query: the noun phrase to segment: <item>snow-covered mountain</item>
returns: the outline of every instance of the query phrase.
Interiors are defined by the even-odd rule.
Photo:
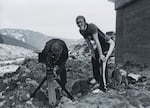
[[[0,43],[12,45],[23,47],[27,49],[30,49],[36,51],[34,50],[38,50],[36,48],[28,44],[23,42],[24,41],[18,40],[16,39],[6,35],[0,34]]]
[[[21,41],[34,47],[38,49],[38,50],[42,49],[46,41],[52,38],[52,37],[44,35],[44,34],[37,32],[36,32],[29,30],[15,29],[1,29],[0,32],[1,34],[6,35],[12,38],[14,38]]]
[[[42,50],[44,47],[45,43],[49,40],[53,38],[57,38],[55,37],[46,35],[42,33],[29,30],[17,29],[0,29],[0,34],[6,35],[12,38],[14,38],[23,42],[32,46],[38,50]],[[75,40],[67,39],[61,39],[65,41],[68,46],[73,43],[75,42]]]

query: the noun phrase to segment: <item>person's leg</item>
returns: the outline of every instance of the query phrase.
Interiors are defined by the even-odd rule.
[[[103,73],[102,68],[103,63],[102,60],[99,64],[99,61],[96,59],[92,58],[93,74],[93,75],[97,82],[99,82],[100,86],[99,88],[104,91],[104,86],[103,75],[102,71]],[[106,77],[105,78],[107,83],[107,72],[105,72],[106,76],[105,74]]]
[[[61,85],[65,87],[66,83],[67,83],[66,76],[66,72],[65,65],[59,65],[56,71],[57,76],[59,76],[59,78]],[[60,100],[63,95],[63,91],[60,85],[55,89],[56,94],[57,104],[58,104]]]
[[[93,76],[97,82],[100,82],[101,78],[100,80],[100,73],[99,69],[100,69],[98,60],[96,59],[98,58],[93,58],[92,56],[91,62],[92,62]]]
[[[109,82],[108,81],[108,66],[107,62],[105,63],[102,62],[102,65],[103,69],[102,69],[104,74],[103,75],[103,81],[104,87],[106,90]],[[107,54],[108,53],[104,53],[105,57]]]
[[[93,71],[93,76],[96,80],[96,81],[100,83],[100,89],[103,90],[104,90],[104,86],[103,75],[103,62],[101,62],[103,61],[99,62],[99,57],[98,50],[95,50],[95,58],[92,57],[92,61],[91,59]],[[107,77],[108,78],[107,64],[106,62],[105,76],[104,76],[106,81],[106,85],[108,81]]]
[[[92,57],[91,62],[92,62],[93,76],[96,80],[96,81],[100,83],[101,81],[102,83],[102,79],[103,80],[101,76],[102,74],[102,67],[99,62],[99,56],[97,48],[95,51],[95,57],[96,58]]]
[[[103,90],[104,90],[104,86],[103,73],[103,63],[102,60],[99,64],[101,73],[100,76],[100,80],[101,78],[100,83],[100,89]]]
[[[109,83],[108,78],[108,64],[106,63],[105,75],[106,77],[106,84],[108,84]]]
[[[103,69],[103,77],[102,75],[103,79],[104,88],[107,89],[108,83],[108,72],[107,63],[102,63]]]
[[[64,85],[65,86],[67,82],[67,77],[65,64],[61,65],[63,66],[60,66],[59,71],[60,76],[60,80],[63,86]]]

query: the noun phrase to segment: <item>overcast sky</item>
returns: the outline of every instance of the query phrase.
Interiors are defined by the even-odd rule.
[[[9,28],[24,29],[36,31],[46,34],[46,35],[59,37],[77,39],[82,38],[80,34],[79,33],[78,28],[76,25],[75,20],[76,16],[81,15],[85,16],[87,20],[88,23],[93,23],[97,25],[104,33],[107,31],[115,31],[115,23],[116,17],[113,3],[106,0],[0,0],[0,29],[3,28]]]

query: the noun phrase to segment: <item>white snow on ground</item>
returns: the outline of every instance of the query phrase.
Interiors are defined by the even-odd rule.
[[[18,58],[14,60],[12,60],[0,61],[0,65],[4,65],[13,64],[20,64],[26,59],[24,58]]]
[[[8,66],[4,66],[0,67],[0,76],[2,76],[6,73],[9,73],[14,72],[18,69],[19,65],[6,65]]]
[[[129,73],[128,76],[136,80],[137,82],[142,76],[141,75],[132,73]]]
[[[20,47],[9,45],[4,44],[0,44],[0,76],[2,76],[6,73],[8,73],[15,72],[18,68],[20,64],[22,64],[26,57],[27,58],[37,58],[37,54],[32,51],[31,50]]]
[[[35,57],[38,55],[36,53],[32,53],[34,52],[28,49],[26,49],[22,47],[12,46],[13,45],[0,44],[0,61],[11,60],[13,60],[17,58],[28,57]]]

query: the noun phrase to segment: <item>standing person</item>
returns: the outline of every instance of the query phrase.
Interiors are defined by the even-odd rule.
[[[56,75],[59,76],[60,76],[60,80],[63,86],[65,86],[67,82],[66,75],[66,67],[65,67],[67,59],[68,59],[68,49],[64,41],[63,41],[59,39],[52,39],[48,41],[45,46],[41,53],[39,55],[39,62],[46,64],[46,66],[48,70],[47,72],[52,72],[56,71]],[[47,73],[47,75],[48,75],[52,73]]]
[[[94,77],[96,81],[100,83],[100,89],[104,91],[106,91],[107,83],[107,64],[106,66],[107,61],[111,54],[113,50],[115,45],[114,41],[107,36],[95,25],[91,23],[89,25],[86,21],[85,17],[83,16],[78,16],[76,19],[77,26],[79,27],[79,31],[86,41],[88,45],[90,50],[91,50],[92,58],[91,62],[92,60],[93,73],[93,77]]]

